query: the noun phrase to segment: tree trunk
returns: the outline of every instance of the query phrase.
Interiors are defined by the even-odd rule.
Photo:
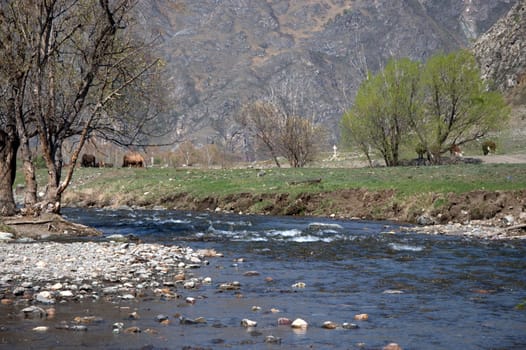
[[[45,161],[48,175],[46,190],[43,202],[38,204],[44,211],[59,214],[60,212],[61,192],[59,192],[59,185],[61,177],[62,165],[61,143],[58,142],[53,144],[49,143],[45,138],[40,135],[43,156]]]
[[[37,201],[37,185],[34,165],[29,144],[29,137],[23,115],[22,108],[24,98],[23,94],[26,84],[25,75],[19,79],[17,87],[14,91],[15,99],[14,110],[16,121],[16,125],[18,136],[20,140],[20,147],[23,164],[23,168],[25,180],[24,207],[32,207]]]
[[[13,194],[13,188],[16,172],[16,155],[20,144],[13,127],[11,132],[6,132],[0,129],[0,216],[11,216],[16,214],[16,205]]]
[[[31,153],[29,147],[29,143],[22,142],[21,147],[21,151],[23,162],[23,167],[25,182],[24,205],[25,207],[32,206],[37,203],[37,185],[35,172],[35,168],[32,160]]]

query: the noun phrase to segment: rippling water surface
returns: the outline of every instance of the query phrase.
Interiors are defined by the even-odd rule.
[[[431,236],[401,232],[396,224],[380,222],[342,221],[328,219],[223,215],[166,211],[114,211],[67,209],[64,214],[72,220],[96,227],[106,234],[135,235],[143,241],[192,246],[196,248],[212,248],[224,254],[222,258],[210,258],[211,264],[196,271],[199,275],[212,277],[214,285],[194,292],[200,299],[195,305],[183,306],[172,301],[150,300],[135,306],[144,321],[159,329],[159,335],[116,336],[111,334],[111,324],[123,318],[122,311],[97,304],[89,305],[91,313],[100,313],[107,322],[86,333],[63,336],[54,334],[36,336],[21,328],[20,332],[37,348],[62,348],[77,347],[118,349],[122,348],[221,349],[380,349],[389,342],[396,342],[406,349],[526,349],[526,311],[517,306],[526,300],[526,241],[485,241],[454,237]],[[171,315],[178,313],[191,317],[205,317],[209,323],[199,326],[185,326],[174,324],[160,329],[153,318],[160,313]],[[277,326],[277,317],[302,318],[310,324],[306,332],[295,332],[286,326]],[[231,281],[241,281],[241,298],[231,293],[219,293],[215,285]],[[338,323],[350,322],[358,324],[358,329],[324,330],[320,325],[329,320]],[[63,313],[66,318],[89,307],[85,305],[69,305]],[[256,329],[248,331],[239,325],[242,318],[258,321]],[[264,344],[268,334],[281,338],[281,344]],[[368,313],[369,321],[354,321],[353,316],[362,313]],[[296,282],[305,282],[305,288],[291,288]],[[258,276],[246,276],[246,271],[258,271]],[[252,311],[252,306],[261,306],[261,311]],[[279,309],[279,313],[269,312],[272,308]]]

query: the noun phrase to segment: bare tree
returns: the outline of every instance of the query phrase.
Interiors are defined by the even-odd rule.
[[[249,133],[253,134],[255,138],[264,144],[269,151],[272,158],[278,168],[282,166],[281,165],[278,159],[279,153],[279,131],[278,126],[279,112],[275,105],[262,101],[257,101],[244,106],[241,111],[236,117],[238,123],[247,129]]]
[[[241,130],[239,130],[239,125],[236,124],[232,125],[226,122],[226,116],[218,118],[212,121],[211,124],[212,129],[216,132],[214,139],[215,144],[220,147],[221,151],[221,167],[225,168],[227,159],[227,155],[233,155],[236,143],[236,142],[242,135]]]
[[[315,156],[324,144],[327,137],[326,129],[306,118],[291,114],[270,102],[257,101],[244,107],[241,114],[238,118],[238,122],[242,125],[246,126],[258,140],[264,144],[278,167],[281,166],[278,159],[279,155],[285,157],[289,162],[292,167],[304,167],[308,162],[313,160]],[[290,111],[295,110],[291,107]]]
[[[324,144],[327,137],[326,130],[322,127],[313,123],[308,119],[293,115],[287,116],[281,120],[279,145],[282,153],[292,167],[303,167],[309,162],[314,160],[315,155],[319,153],[320,149]]]
[[[77,160],[86,141],[93,135],[106,137],[123,144],[137,140],[151,120],[158,117],[158,113],[133,113],[125,108],[131,95],[143,108],[136,108],[141,112],[145,109],[152,110],[152,100],[144,97],[152,96],[145,92],[153,86],[147,82],[155,80],[150,74],[157,65],[157,61],[149,57],[148,52],[151,48],[139,41],[134,33],[133,10],[136,0],[98,0],[47,0],[43,1],[2,1],[0,24],[2,28],[0,52],[14,58],[2,67],[2,77],[10,83],[14,105],[11,109],[9,119],[15,121],[18,137],[23,144],[36,133],[48,172],[45,198],[39,206],[56,212],[60,210],[61,195],[70,183]],[[62,178],[64,141],[74,139],[76,146],[71,157],[71,165],[64,179]],[[30,152],[23,159],[31,165]],[[26,170],[26,183],[29,178],[30,172]],[[5,28],[9,29],[6,35]]]
[[[16,170],[16,155],[19,145],[19,141],[16,132],[16,127],[12,120],[7,119],[3,113],[0,113],[0,121],[1,125],[0,132],[0,216],[9,216],[14,214],[16,210],[16,205],[14,200],[12,187],[14,183]]]
[[[35,203],[37,187],[34,168],[29,147],[29,139],[37,133],[33,127],[30,131],[27,120],[32,112],[27,104],[28,98],[28,82],[31,72],[31,65],[35,52],[26,49],[29,37],[23,16],[20,16],[20,9],[29,5],[24,2],[10,2],[0,1],[0,51],[2,58],[2,64],[0,68],[0,82],[2,86],[2,90],[0,94],[2,139],[3,138],[0,161],[0,167],[3,175],[0,186],[2,201],[0,209],[4,214],[13,215],[15,206],[12,191],[16,167],[16,155],[19,147],[21,151],[26,184],[26,189],[24,201],[27,206]]]

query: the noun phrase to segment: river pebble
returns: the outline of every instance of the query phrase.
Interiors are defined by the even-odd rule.
[[[335,329],[339,326],[334,322],[330,321],[325,321],[322,326],[322,328],[329,329]]]
[[[121,242],[83,242],[61,243],[54,242],[12,243],[0,242],[0,289],[7,299],[15,297],[31,299],[38,304],[49,305],[70,300],[89,299],[94,300],[103,295],[125,300],[133,300],[144,289],[161,290],[161,294],[171,298],[177,296],[169,289],[161,286],[174,286],[177,281],[185,280],[185,270],[197,268],[204,264],[208,264],[203,254],[187,247],[171,246],[156,244]],[[185,287],[195,287],[202,283],[211,283],[210,277],[204,282],[194,277]]]
[[[243,319],[241,322],[241,325],[246,328],[251,327],[255,327],[257,326],[257,322],[252,320],[247,319]]]
[[[291,324],[292,329],[293,328],[300,329],[307,329],[308,325],[308,323],[304,320],[300,318],[297,318],[299,319],[295,319]]]
[[[402,350],[402,348],[399,344],[395,343],[389,343],[388,345],[384,346],[382,350]]]
[[[369,315],[367,314],[358,314],[354,316],[354,319],[360,321],[367,321],[369,319]]]

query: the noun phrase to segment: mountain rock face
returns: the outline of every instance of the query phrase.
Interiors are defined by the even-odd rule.
[[[509,12],[508,14],[499,20],[491,29],[481,36],[473,46],[473,51],[480,64],[482,72],[484,78],[489,79],[495,83],[497,88],[502,91],[506,91],[521,85],[526,85],[526,0],[520,0]]]
[[[140,3],[144,31],[159,34],[162,40],[161,49],[169,71],[165,85],[172,90],[173,114],[178,123],[177,134],[204,143],[219,132],[213,125],[223,125],[232,132],[236,126],[233,119],[241,106],[251,100],[278,97],[295,113],[323,124],[330,130],[334,141],[338,139],[338,124],[343,112],[350,107],[355,93],[368,70],[375,71],[382,67],[390,57],[408,57],[423,61],[432,54],[466,47],[506,14],[516,2],[511,0],[222,0],[153,0]]]

